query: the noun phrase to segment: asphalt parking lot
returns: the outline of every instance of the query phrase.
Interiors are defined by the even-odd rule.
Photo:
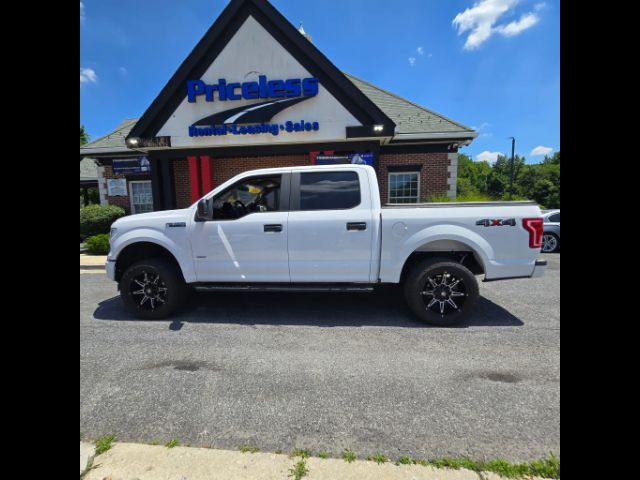
[[[403,454],[415,457],[468,456],[480,459],[505,458],[517,462],[559,453],[559,406],[560,254],[541,255],[550,262],[544,278],[480,283],[481,300],[472,319],[458,328],[435,328],[416,321],[393,289],[382,294],[197,294],[188,308],[172,320],[138,321],[129,316],[117,295],[116,285],[102,273],[80,274],[80,430],[90,439],[112,432],[122,441],[161,442],[177,437],[181,443],[235,449],[244,444],[256,445],[263,451],[289,451],[296,446],[335,454],[348,447],[362,456],[379,451],[394,459]]]

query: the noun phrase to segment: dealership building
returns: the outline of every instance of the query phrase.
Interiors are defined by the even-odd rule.
[[[95,160],[101,203],[120,205],[131,213],[187,207],[213,188],[239,173],[258,168],[347,163],[370,164],[377,170],[382,201],[386,203],[414,203],[435,195],[456,196],[457,149],[468,144],[478,135],[473,130],[444,116],[339,70],[318,49],[301,28],[297,29],[265,0],[232,0],[140,118],[123,120],[112,132],[81,147],[80,158]]]

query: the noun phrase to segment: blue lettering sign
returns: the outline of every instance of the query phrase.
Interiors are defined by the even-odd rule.
[[[289,98],[304,96],[316,96],[319,91],[319,81],[316,77],[302,79],[296,78],[284,80],[268,80],[266,76],[260,75],[257,82],[253,81],[241,83],[227,83],[225,78],[219,79],[217,84],[207,85],[203,80],[187,80],[187,101],[194,104],[199,96],[204,96],[205,102],[213,102],[217,92],[218,101],[249,99]]]

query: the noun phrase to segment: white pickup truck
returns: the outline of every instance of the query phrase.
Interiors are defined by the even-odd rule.
[[[220,185],[196,203],[185,209],[140,214],[121,218],[112,225],[106,269],[110,279],[118,282],[122,301],[137,317],[148,319],[164,318],[181,306],[190,288],[204,291],[255,290],[344,291],[357,290],[374,291],[376,285],[401,283],[408,306],[419,318],[431,324],[447,326],[460,322],[470,314],[479,295],[476,275],[484,274],[484,281],[542,276],[547,262],[538,260],[543,230],[542,212],[534,202],[505,202],[381,205],[375,170],[371,166],[335,165],[265,169],[245,172]]]

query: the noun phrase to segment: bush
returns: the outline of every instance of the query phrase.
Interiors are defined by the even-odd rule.
[[[104,234],[109,233],[112,223],[119,218],[125,215],[124,209],[120,207],[111,205],[91,205],[80,209],[80,235],[85,238],[99,234]]]
[[[87,248],[88,253],[96,255],[104,255],[108,254],[109,250],[109,234],[100,234],[87,238],[85,243]]]

